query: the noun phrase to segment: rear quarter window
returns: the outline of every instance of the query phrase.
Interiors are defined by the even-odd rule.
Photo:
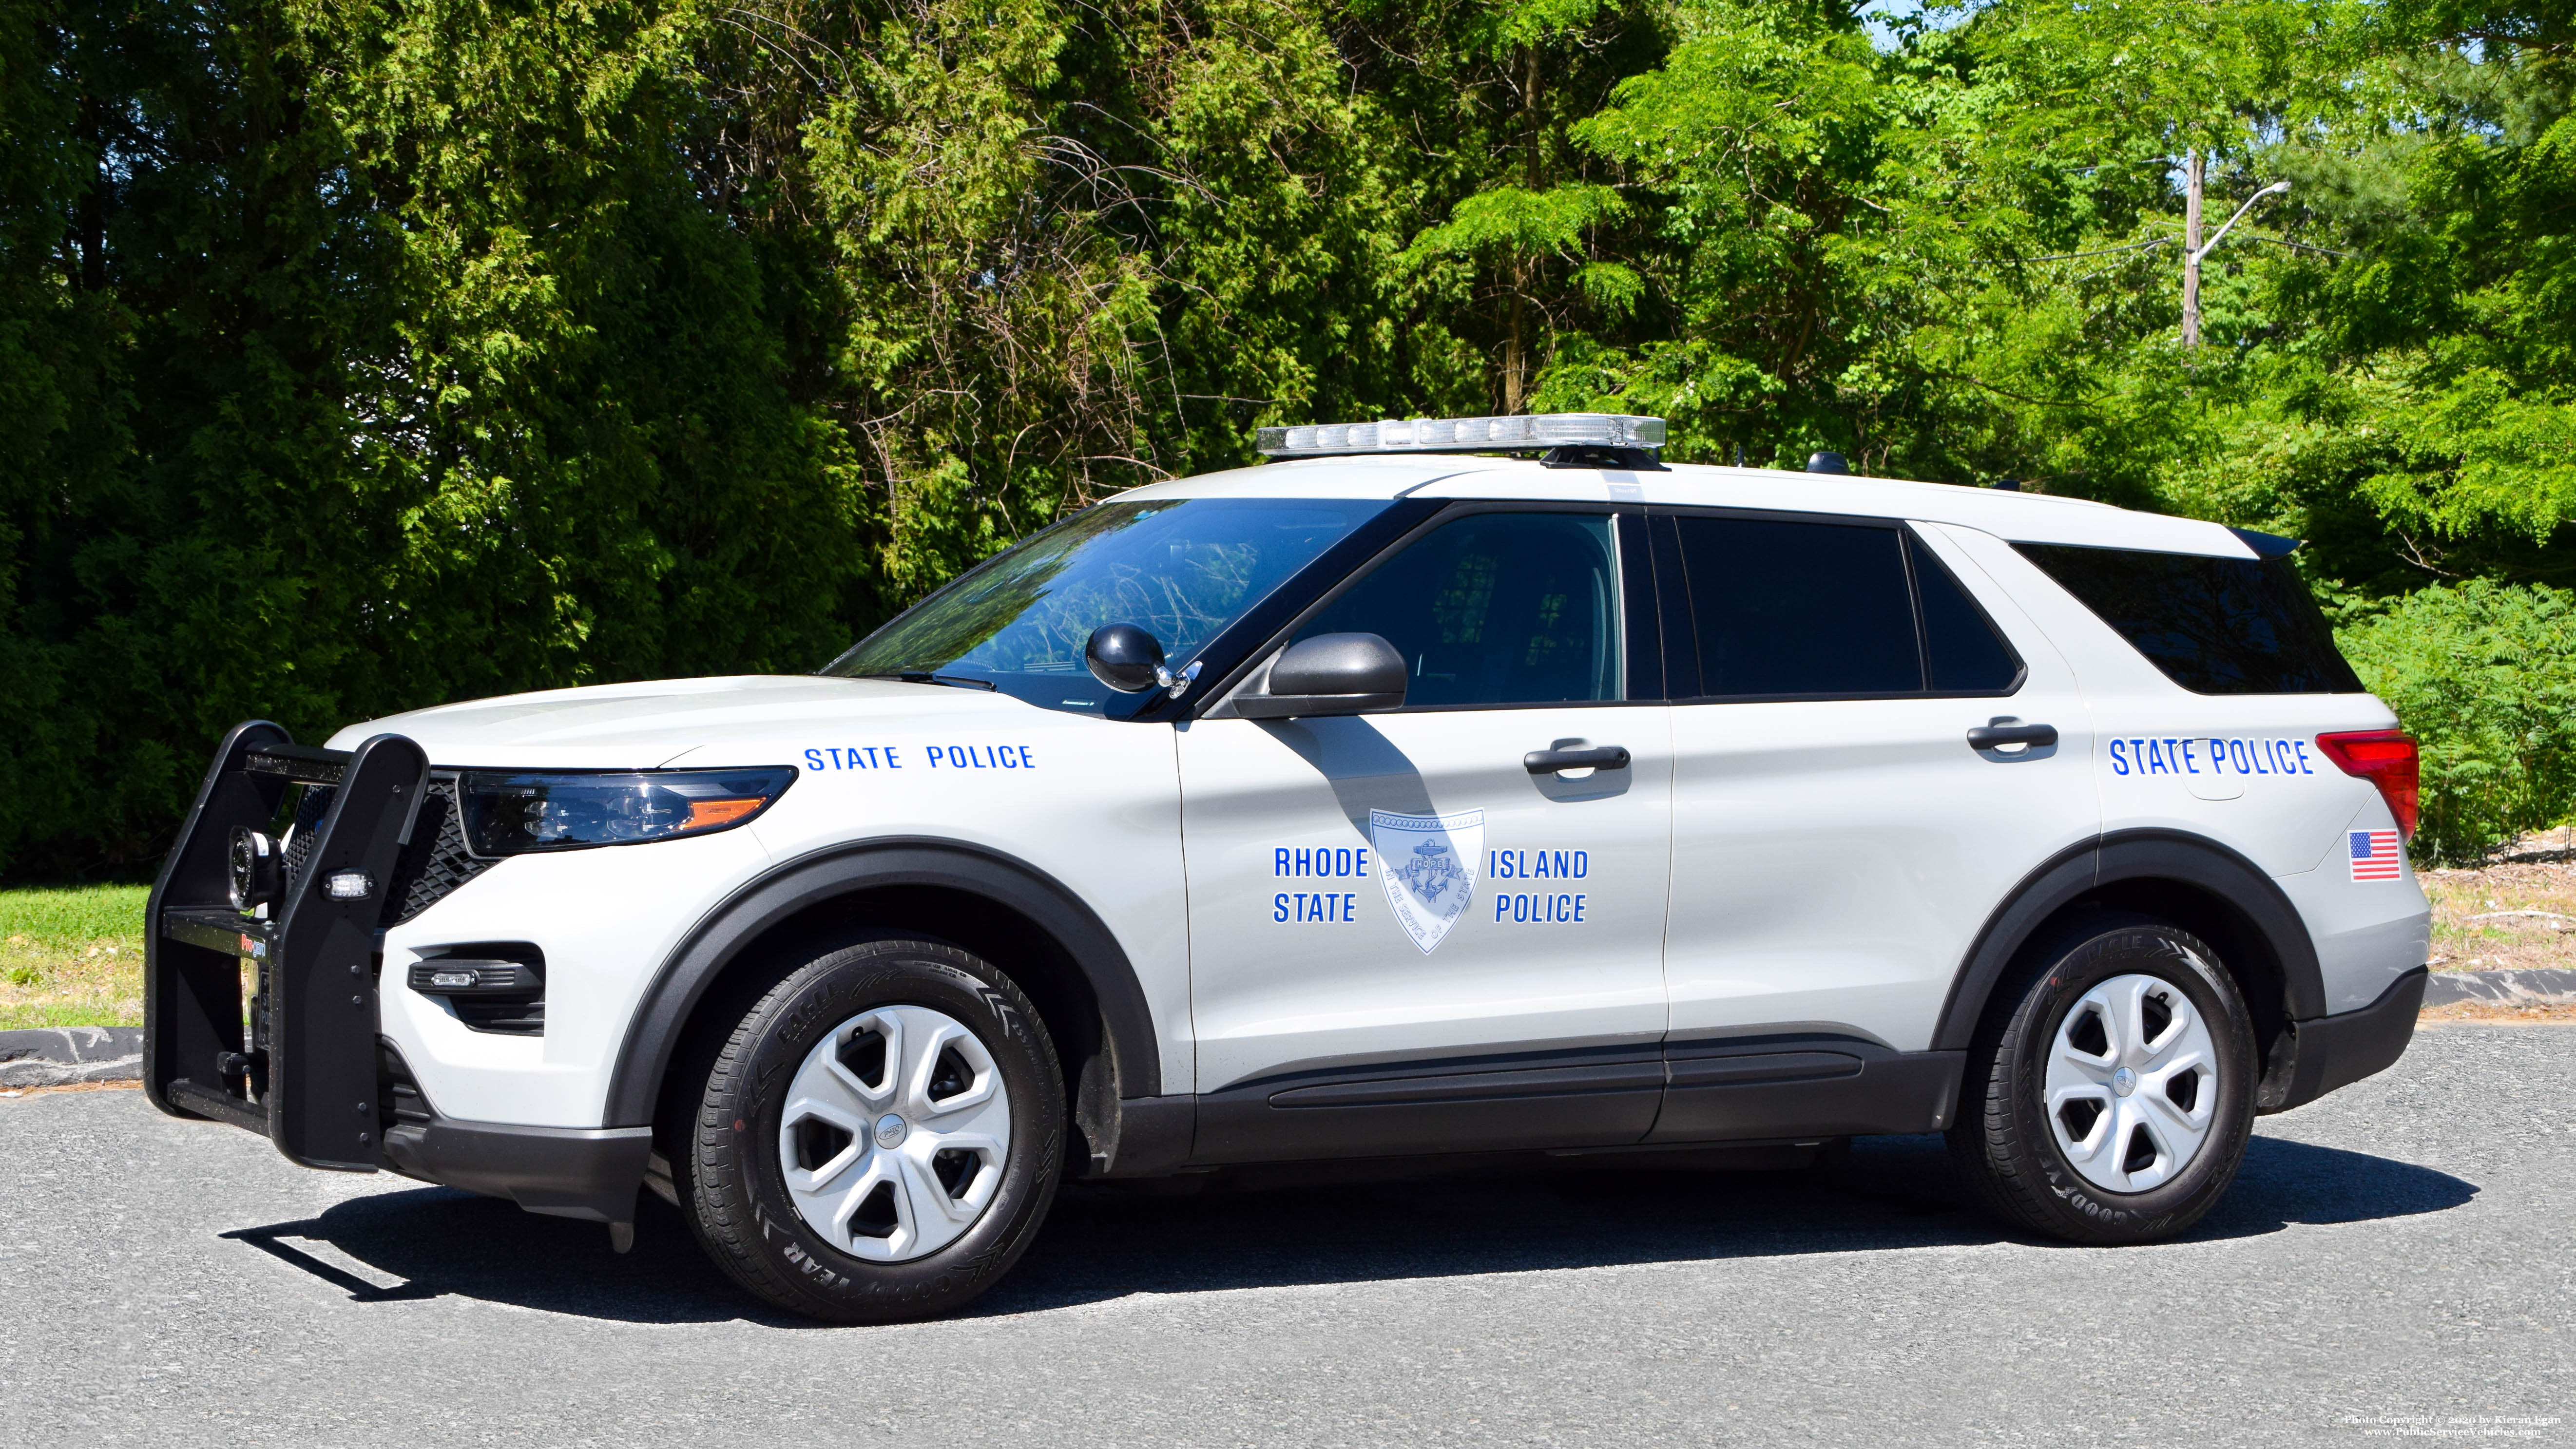
[[[2364,687],[2336,648],[2328,623],[2286,558],[2240,559],[2078,546],[2016,543],[2016,549],[2093,611],[2177,685],[2202,695],[2360,693]]]

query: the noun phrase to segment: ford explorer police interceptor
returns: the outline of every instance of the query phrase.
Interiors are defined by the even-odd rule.
[[[2415,747],[2346,664],[2275,537],[2034,493],[1658,461],[1660,420],[1589,414],[1265,429],[1266,465],[1139,488],[1079,512],[965,574],[811,676],[690,679],[549,691],[428,709],[348,728],[318,748],[251,721],[225,739],[151,900],[147,1087],[162,1110],[258,1130],[305,1166],[405,1174],[608,1225],[622,1250],[643,1189],[671,1200],[719,1265],[769,1303],[828,1320],[875,1321],[952,1309],[1010,1269],[1064,1180],[1161,1178],[1239,1165],[1507,1152],[1622,1154],[1942,1131],[1985,1204],[2020,1228],[2092,1245],[2168,1238],[2206,1213],[2243,1160],[2251,1123],[2389,1066],[2408,1043],[2424,986],[2429,913],[2402,851],[2416,814]]]

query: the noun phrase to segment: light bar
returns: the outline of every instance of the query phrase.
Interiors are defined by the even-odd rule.
[[[1366,453],[1511,451],[1583,445],[1659,449],[1667,442],[1664,418],[1596,413],[1569,413],[1440,419],[1422,418],[1361,423],[1265,427],[1258,430],[1256,450],[1270,457],[1330,456]]]

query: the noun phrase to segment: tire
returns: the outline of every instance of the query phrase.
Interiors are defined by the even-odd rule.
[[[2104,917],[2081,924],[2041,951],[2013,994],[1999,995],[1970,1048],[1959,1116],[1948,1134],[1950,1152],[1981,1204],[2008,1222],[2039,1234],[2092,1246],[2170,1239],[2200,1220],[2232,1182],[2250,1138],[2257,1072],[2250,1015],[2234,982],[2210,946],[2172,925],[2141,918]]]
[[[714,1057],[692,1120],[678,1198],[702,1247],[729,1276],[770,1305],[834,1323],[881,1323],[938,1315],[974,1299],[1007,1272],[1033,1240],[1052,1202],[1065,1144],[1065,1090],[1049,1034],[1024,992],[993,965],[954,947],[918,941],[879,941],[837,950],[794,971],[753,1006]]]

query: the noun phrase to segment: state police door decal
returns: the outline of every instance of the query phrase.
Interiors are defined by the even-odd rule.
[[[1483,810],[1446,815],[1410,815],[1372,809],[1370,824],[1381,879],[1397,922],[1425,955],[1434,950],[1467,908],[1482,863]]]

